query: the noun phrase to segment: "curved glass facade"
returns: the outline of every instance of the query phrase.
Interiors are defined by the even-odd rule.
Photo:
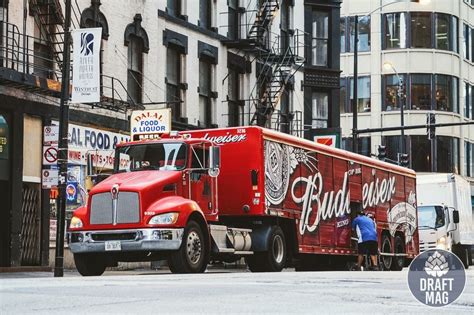
[[[404,104],[404,109],[415,110],[434,110],[459,113],[459,80],[457,77],[440,74],[403,74],[399,76],[404,80],[403,89],[402,104]],[[399,82],[395,75],[384,75],[382,78],[382,110],[385,111],[399,110],[400,103],[397,99]]]
[[[435,49],[451,51],[459,53],[458,34],[458,26],[459,22],[458,17],[442,13],[420,12],[399,12],[384,14],[382,18],[382,31],[383,37],[382,46],[382,50],[411,48],[420,49]]]

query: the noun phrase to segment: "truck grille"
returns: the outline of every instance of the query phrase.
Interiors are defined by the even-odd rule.
[[[137,236],[137,232],[131,232],[127,233],[95,233],[91,234],[91,237],[93,241],[104,241],[119,240],[123,241],[130,240],[135,240]]]
[[[120,192],[118,197],[117,206],[117,223],[135,223],[139,222],[139,202],[138,193],[134,192]],[[92,195],[91,203],[90,224],[112,224],[112,219],[113,215],[112,210],[112,197],[110,192],[103,193]]]
[[[420,242],[419,246],[420,252],[422,252],[433,249],[436,249],[436,242]]]

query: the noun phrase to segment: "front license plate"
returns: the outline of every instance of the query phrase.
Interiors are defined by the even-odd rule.
[[[120,241],[106,241],[105,244],[105,250],[108,251],[120,251],[121,249],[121,245]]]

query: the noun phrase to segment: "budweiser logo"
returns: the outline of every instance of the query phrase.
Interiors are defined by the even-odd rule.
[[[350,193],[348,185],[348,175],[346,171],[344,177],[342,189],[338,190],[337,192],[333,191],[322,193],[323,189],[323,180],[320,173],[306,177],[297,177],[292,184],[291,190],[293,201],[297,204],[302,204],[302,211],[299,226],[299,231],[302,236],[306,230],[309,232],[314,232],[319,225],[321,220],[328,220],[334,217],[339,217],[350,213]],[[296,195],[295,187],[300,187],[300,184],[303,188],[304,193],[301,197]],[[316,202],[316,208],[312,206],[313,202]],[[317,211],[316,215],[312,215],[313,211]],[[312,222],[310,218],[314,218]]]
[[[373,181],[369,183],[365,183],[362,188],[363,208],[372,207],[377,205],[391,200],[393,195],[396,191],[395,182],[395,177],[390,178],[381,180],[380,182],[378,178]]]

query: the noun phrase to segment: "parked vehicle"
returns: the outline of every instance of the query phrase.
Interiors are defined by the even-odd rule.
[[[415,173],[411,170],[288,135],[258,127],[243,127],[180,132],[175,135],[164,135],[160,139],[136,141],[117,145],[114,174],[90,190],[88,204],[75,212],[69,230],[69,246],[74,255],[77,268],[82,275],[101,275],[107,267],[122,261],[139,261],[167,259],[172,273],[204,272],[210,260],[234,261],[244,256],[251,271],[279,271],[288,266],[294,265],[300,270],[339,266],[355,260],[357,243],[352,241],[351,222],[356,213],[350,210],[362,208],[373,215],[377,223],[380,250],[385,269],[399,270],[418,253],[417,216],[415,205]]]
[[[472,255],[474,243],[474,232],[473,211],[471,203],[471,192],[469,182],[462,177],[458,175],[450,173],[419,173],[417,176],[417,196],[419,222],[420,252],[437,248],[454,252],[463,262],[466,269],[472,262]]]

